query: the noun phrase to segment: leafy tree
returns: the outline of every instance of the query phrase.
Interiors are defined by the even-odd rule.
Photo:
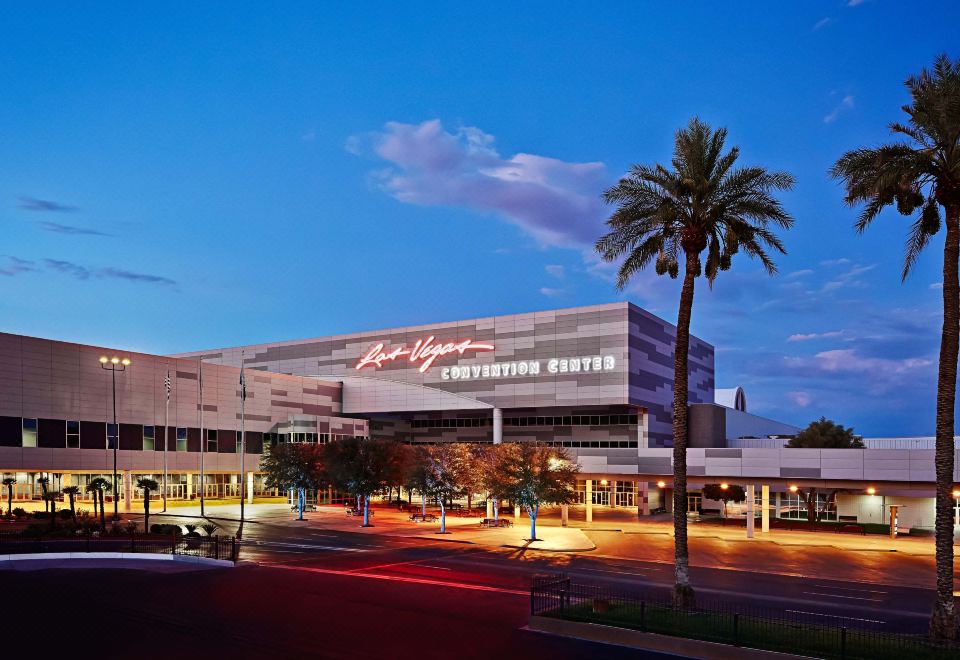
[[[16,483],[16,479],[13,477],[7,477],[3,479],[2,483],[7,489],[8,505],[6,517],[9,521],[11,518],[12,512],[13,488]]]
[[[439,500],[441,512],[441,534],[446,534],[446,501],[463,495],[466,490],[464,486],[464,477],[470,457],[470,450],[467,445],[460,443],[442,443],[430,447],[426,454],[426,492]]]
[[[428,461],[428,449],[423,446],[418,446],[413,448],[404,480],[405,487],[410,491],[415,491],[420,494],[421,500],[421,515],[426,515],[426,499],[429,486],[428,477],[429,464]]]
[[[261,457],[260,468],[263,473],[266,487],[284,490],[293,489],[297,494],[298,520],[302,520],[307,490],[318,488],[324,479],[324,453],[321,445],[310,443],[281,443],[271,448],[270,453]]]
[[[474,494],[481,492],[484,488],[484,480],[483,476],[485,467],[483,460],[483,454],[485,447],[481,445],[466,445],[468,451],[463,464],[460,477],[460,481],[467,499],[467,508],[468,512],[472,511],[472,499]]]
[[[104,530],[106,528],[105,521],[105,502],[104,493],[112,491],[112,485],[110,481],[102,477],[98,477],[91,480],[87,487],[87,491],[93,493],[94,497],[95,512],[97,505],[97,499],[99,499],[99,507],[101,526]]]
[[[499,521],[499,504],[502,499],[508,498],[509,490],[508,476],[506,464],[513,450],[510,444],[481,446],[478,453],[477,462],[480,466],[481,487],[486,491],[493,502],[494,521]]]
[[[727,507],[727,502],[743,502],[746,498],[746,494],[743,487],[736,484],[706,484],[702,490],[702,495],[706,498],[723,502],[723,516],[726,517]],[[722,487],[726,485],[726,488]]]
[[[397,488],[397,502],[401,502],[401,490],[406,482],[406,478],[413,460],[414,449],[410,446],[396,443],[388,468],[388,480],[390,488],[390,495],[391,497],[393,488]]]
[[[80,488],[77,486],[69,486],[64,488],[63,489],[63,493],[67,495],[69,500],[69,505],[72,519],[75,524],[76,520],[75,498],[80,492]]]
[[[611,231],[597,241],[596,248],[606,262],[623,259],[617,278],[618,288],[623,289],[632,277],[654,263],[657,274],[678,277],[683,259],[683,281],[679,303],[674,362],[673,442],[674,488],[675,571],[674,603],[684,608],[694,605],[694,592],[690,584],[686,507],[686,473],[689,331],[696,279],[703,274],[711,286],[720,271],[730,269],[732,257],[740,251],[759,260],[770,275],[776,273],[776,266],[766,251],[785,253],[783,245],[771,227],[790,228],[792,220],[772,193],[790,189],[795,181],[791,175],[758,167],[733,168],[740,152],[736,146],[724,153],[727,129],[715,130],[696,118],[676,133],[672,167],[635,165],[619,183],[604,193],[605,201],[618,206],[606,223]],[[700,260],[706,251],[705,264]]]
[[[960,59],[953,62],[944,54],[937,58],[932,69],[905,80],[912,101],[901,109],[908,115],[907,124],[892,123],[890,129],[901,141],[872,148],[860,148],[845,153],[831,169],[831,174],[844,183],[847,205],[865,205],[855,225],[858,232],[864,231],[886,206],[894,206],[901,215],[916,216],[909,230],[902,275],[905,279],[932,237],[945,228],[943,255],[943,318],[937,392],[935,465],[936,473],[935,535],[937,583],[937,595],[931,619],[931,633],[939,639],[956,639],[958,635],[957,618],[953,593],[953,548],[952,491],[954,463],[953,441],[958,353],[960,346],[960,283],[957,278],[960,258]]]
[[[150,497],[151,491],[155,491],[159,490],[159,485],[156,480],[144,477],[140,477],[136,483],[138,488],[143,489],[144,515],[144,529],[145,531],[149,530],[150,502]]]
[[[364,516],[363,527],[369,526],[369,500],[370,496],[389,487],[392,470],[391,466],[397,451],[398,443],[390,440],[355,438],[347,438],[325,445],[324,456],[329,476],[335,487],[348,492],[362,501]]]
[[[579,471],[579,467],[562,448],[558,449],[527,443],[502,445],[509,448],[503,450],[501,467],[504,471],[504,478],[506,486],[506,497],[525,509],[531,521],[530,540],[536,542],[536,521],[541,505],[567,504],[575,500],[576,476]]]
[[[789,440],[786,446],[790,448],[821,448],[840,449],[855,448],[859,449],[864,447],[862,440],[855,435],[852,427],[846,428],[822,416],[820,419],[812,422],[798,434]]]

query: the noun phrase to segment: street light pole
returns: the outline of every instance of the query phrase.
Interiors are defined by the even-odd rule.
[[[117,357],[108,358],[102,355],[99,359],[102,368],[111,372],[112,391],[113,425],[116,433],[113,443],[113,502],[114,506],[113,521],[119,520],[118,505],[118,495],[117,453],[119,441],[119,427],[117,422],[116,401],[116,372],[119,371],[123,372],[131,362],[128,358],[121,359]]]
[[[245,456],[245,410],[246,388],[245,376],[243,368],[243,352],[241,358],[240,387],[241,411],[240,448],[240,502],[241,524],[238,533],[242,533],[242,529],[244,522],[246,491]]]

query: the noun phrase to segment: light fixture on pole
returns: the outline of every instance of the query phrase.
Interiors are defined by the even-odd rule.
[[[108,436],[108,444],[112,444],[113,458],[113,499],[114,509],[113,520],[119,520],[118,505],[119,494],[118,489],[117,460],[117,453],[119,441],[119,427],[117,422],[116,401],[116,373],[125,371],[132,362],[127,358],[110,357],[102,356],[98,359],[102,368],[111,372],[113,419],[113,424],[115,435],[111,443]]]

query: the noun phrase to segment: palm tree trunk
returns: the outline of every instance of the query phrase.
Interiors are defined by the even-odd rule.
[[[72,522],[76,523],[75,499],[73,492],[69,493],[69,502],[71,514]]]
[[[147,488],[144,491],[144,533],[149,533],[149,519],[150,513],[149,508],[150,496],[150,492]]]
[[[953,592],[954,571],[952,492],[954,464],[954,416],[958,355],[960,347],[960,283],[958,279],[958,258],[960,254],[960,206],[952,204],[946,207],[946,233],[943,268],[943,321],[939,362],[936,420],[935,467],[936,475],[935,530],[936,565],[936,599],[931,620],[931,634],[938,639],[956,639],[958,634]]]
[[[694,293],[694,285],[699,266],[699,255],[687,253],[684,278],[681,293],[676,334],[674,378],[673,427],[674,500],[675,570],[674,605],[686,608],[694,606],[695,598],[689,579],[689,560],[687,536],[687,465],[686,461],[688,402],[688,365],[689,331]]]

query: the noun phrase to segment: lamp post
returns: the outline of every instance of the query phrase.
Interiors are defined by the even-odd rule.
[[[116,403],[116,373],[125,371],[126,367],[130,365],[131,361],[127,358],[121,359],[115,356],[110,358],[102,355],[99,359],[102,368],[111,372],[112,394],[113,422],[116,434],[113,443],[113,502],[114,506],[113,521],[119,520],[118,505],[118,496],[117,453],[119,441],[119,427],[117,422]]]

